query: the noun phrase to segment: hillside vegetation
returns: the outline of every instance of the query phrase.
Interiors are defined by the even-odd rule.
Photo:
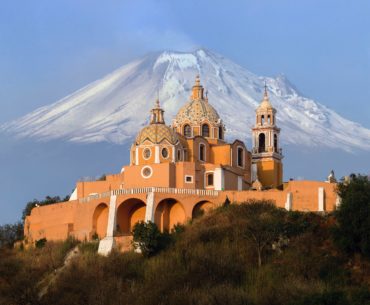
[[[350,186],[342,185],[343,207],[332,215],[291,212],[275,208],[271,203],[256,201],[224,206],[198,218],[170,234],[161,235],[157,232],[148,238],[160,239],[161,243],[151,243],[152,247],[144,255],[132,252],[124,253],[113,252],[108,258],[96,255],[97,243],[79,243],[80,253],[62,271],[58,271],[67,252],[77,244],[71,239],[61,243],[47,242],[39,247],[26,250],[5,249],[1,251],[0,268],[0,304],[103,304],[180,304],[194,304],[319,305],[323,304],[356,305],[370,304],[370,265],[368,259],[368,244],[366,228],[369,222],[370,191],[368,178],[354,176]],[[355,238],[346,228],[346,224],[351,217],[356,222]],[[359,211],[362,218],[353,210],[345,218],[343,213],[348,213],[348,202]],[[40,290],[48,285],[47,292],[40,298]],[[141,223],[141,231],[146,229]],[[356,193],[361,195],[357,201]],[[148,243],[148,239],[141,242]]]

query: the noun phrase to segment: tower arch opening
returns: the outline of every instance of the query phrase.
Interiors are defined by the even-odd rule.
[[[265,135],[264,133],[260,133],[258,139],[259,139],[258,144],[259,142],[259,148],[258,150],[261,154],[261,152],[265,152],[266,150]]]

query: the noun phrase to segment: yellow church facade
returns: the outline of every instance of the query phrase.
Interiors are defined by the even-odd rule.
[[[335,192],[335,183],[315,181],[290,181],[283,184],[283,157],[280,145],[280,130],[276,125],[276,111],[270,103],[266,86],[262,101],[256,111],[256,123],[252,130],[253,147],[249,150],[243,141],[238,140],[228,143],[225,139],[226,128],[216,109],[211,105],[197,75],[189,100],[180,109],[169,127],[165,122],[164,111],[157,100],[150,114],[150,123],[139,132],[130,150],[130,164],[122,167],[120,173],[109,175],[102,181],[78,182],[69,201],[51,205],[34,208],[25,221],[25,237],[30,243],[42,238],[50,240],[60,240],[72,236],[81,240],[100,239],[99,250],[100,254],[108,254],[115,246],[124,250],[130,248],[132,227],[139,221],[154,221],[160,229],[170,231],[177,223],[184,223],[200,214],[228,202],[241,202],[251,199],[263,199],[272,200],[279,207],[291,210],[326,212],[334,210],[340,201]]]

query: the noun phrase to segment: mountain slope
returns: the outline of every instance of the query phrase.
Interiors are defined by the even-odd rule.
[[[19,137],[30,137],[39,140],[61,139],[76,142],[94,142],[107,141],[117,143],[125,143],[131,141],[141,127],[146,124],[158,91],[161,103],[166,112],[165,117],[168,125],[178,110],[188,99],[196,74],[200,74],[202,83],[208,91],[210,103],[217,109],[227,128],[226,136],[230,139],[237,138],[245,140],[251,136],[251,129],[255,120],[255,110],[262,97],[263,84],[266,80],[271,101],[278,112],[278,123],[282,130],[282,143],[307,146],[337,148],[348,151],[361,149],[370,150],[370,131],[358,124],[345,119],[327,107],[300,95],[284,76],[274,78],[258,76],[218,54],[202,49],[190,53],[168,52],[152,54],[127,64],[101,79],[94,82],[53,104],[39,108],[25,116],[0,126],[0,131]]]

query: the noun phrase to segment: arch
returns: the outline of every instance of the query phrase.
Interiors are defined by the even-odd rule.
[[[201,216],[208,212],[212,209],[214,208],[214,204],[212,202],[208,201],[199,201],[194,207],[192,213],[192,217],[193,219]]]
[[[170,198],[160,201],[156,208],[155,213],[155,222],[158,227],[162,232],[166,231],[170,232],[176,224],[180,223],[180,224],[184,223],[186,219],[185,215],[185,211],[181,203],[175,199]]]
[[[134,226],[137,222],[145,220],[145,215],[146,207],[145,203],[141,200],[136,198],[131,198],[122,202],[119,206],[117,210],[117,218],[116,231],[117,235],[124,235],[131,234],[132,230]]]
[[[191,127],[189,124],[185,124],[183,127],[183,132],[184,136],[190,138],[192,136],[192,132]]]
[[[265,152],[265,135],[264,133],[260,133],[258,139],[259,137],[259,152]]]
[[[210,129],[208,124],[203,124],[202,127],[202,136],[205,137],[209,137],[210,135]]]
[[[277,134],[274,134],[274,149],[276,153],[278,150],[278,143]]]
[[[108,208],[107,204],[103,203],[100,203],[95,209],[93,215],[93,234],[97,234],[100,239],[104,238],[106,236],[108,220]]]

